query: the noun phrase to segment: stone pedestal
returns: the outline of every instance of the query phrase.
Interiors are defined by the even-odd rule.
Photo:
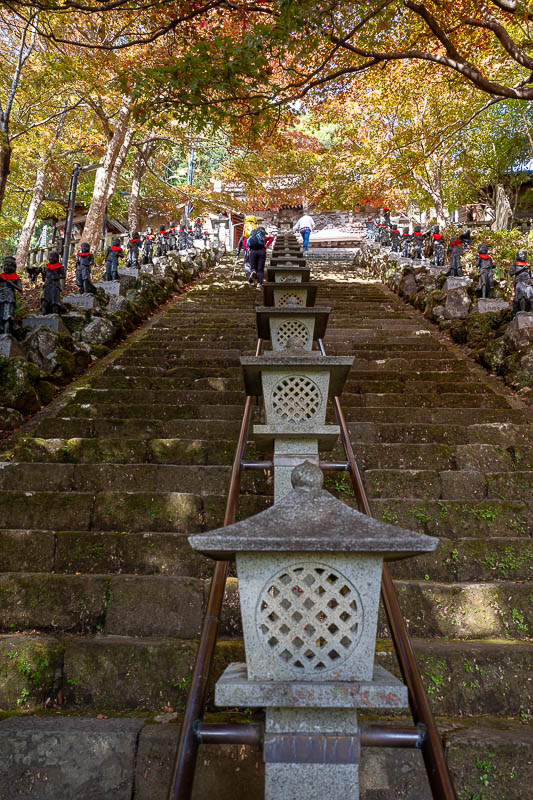
[[[17,340],[11,334],[0,334],[0,356],[10,358],[18,357],[27,360],[27,355]]]
[[[59,333],[68,333],[68,330],[61,318],[58,314],[50,314],[46,315],[30,315],[23,319],[22,324],[23,328],[37,328],[46,327],[50,329],[51,331]]]
[[[371,680],[327,683],[322,681],[279,681],[249,680],[246,665],[235,663],[227,668],[217,683],[215,691],[216,705],[239,707],[266,707],[265,733],[263,747],[263,759],[265,763],[265,800],[294,800],[302,796],[311,800],[359,800],[360,739],[357,708],[401,709],[408,707],[407,690],[402,683],[383,668],[376,666]]]
[[[443,286],[443,291],[446,292],[452,291],[456,289],[471,286],[473,282],[469,277],[458,277],[452,276],[447,278]]]
[[[324,307],[306,308],[291,304],[280,307],[256,307],[256,316],[258,335],[262,340],[271,340],[273,352],[282,352],[291,347],[298,347],[306,351],[312,351],[313,341],[324,337],[331,308]]]
[[[123,267],[118,269],[118,273],[120,277],[131,277],[137,279],[140,274],[140,268],[127,267]]]
[[[497,313],[510,308],[510,303],[500,298],[491,299],[487,298],[479,298],[474,308],[478,313]]]
[[[119,281],[100,281],[93,283],[97,289],[102,288],[105,294],[113,296],[124,295],[126,291],[126,288],[122,286],[120,279]]]
[[[95,296],[90,293],[86,293],[82,294],[68,294],[63,296],[62,299],[63,303],[68,304],[76,308],[85,309],[93,309],[97,303]]]

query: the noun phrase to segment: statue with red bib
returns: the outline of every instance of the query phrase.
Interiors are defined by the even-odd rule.
[[[488,245],[481,243],[478,248],[478,253],[476,259],[476,265],[479,270],[479,282],[476,292],[479,297],[484,298],[490,298],[492,294],[493,282],[493,262],[491,257],[488,253]]]
[[[120,237],[113,237],[111,245],[107,249],[105,261],[105,274],[104,281],[115,281],[119,280],[118,273],[119,260],[124,257],[125,254],[120,245]]]
[[[22,283],[16,271],[16,259],[12,256],[8,256],[4,258],[3,271],[0,275],[0,333],[5,334],[13,334],[16,299],[16,292],[22,292]]]
[[[515,263],[511,266],[510,273],[514,280],[514,287],[513,310],[516,312],[533,310],[533,291],[531,269],[530,264],[527,260],[527,253],[524,249],[516,252]]]
[[[60,302],[61,282],[66,277],[64,268],[60,260],[58,251],[51,251],[49,255],[49,260],[44,269],[44,290],[41,302],[41,310],[43,314],[58,314],[62,307]]]

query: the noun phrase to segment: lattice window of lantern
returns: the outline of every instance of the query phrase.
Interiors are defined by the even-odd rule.
[[[285,347],[290,343],[291,346],[304,347],[309,341],[309,331],[306,325],[299,320],[286,320],[280,324],[277,333],[277,339],[280,346]]]
[[[294,305],[303,306],[303,302],[302,298],[296,295],[286,292],[280,296],[279,302],[279,306]]]
[[[257,608],[257,626],[263,646],[270,655],[274,654],[299,676],[314,676],[318,673],[338,668],[350,655],[357,645],[363,631],[363,615],[361,598],[353,583],[336,569],[321,564],[299,563],[281,570],[268,581],[261,592]]]
[[[321,405],[321,394],[317,385],[306,376],[292,376],[280,380],[273,389],[272,396],[272,407],[275,414],[285,422],[299,422],[311,419],[317,411]]]

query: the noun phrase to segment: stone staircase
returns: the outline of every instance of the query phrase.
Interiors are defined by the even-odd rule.
[[[154,319],[31,422],[8,446],[0,472],[0,707],[6,711],[0,725],[0,797],[166,800],[179,717],[187,693],[212,565],[189,548],[187,535],[220,526],[244,400],[238,356],[255,352],[255,308],[262,296],[240,280],[230,280],[231,265],[226,261],[192,291]],[[426,686],[443,732],[460,800],[526,799],[533,770],[533,736],[527,724],[533,712],[531,697],[533,432],[526,409],[436,332],[435,328],[383,286],[355,281],[348,264],[313,264],[313,277],[320,275],[319,302],[333,307],[325,343],[328,354],[356,356],[342,403],[374,513],[385,520],[441,537],[437,554],[394,564],[394,575]],[[245,800],[262,795],[260,757],[242,747],[201,749],[195,797]],[[366,750],[361,780],[366,800],[430,799],[418,752]],[[243,660],[235,580],[228,587],[228,603],[213,678],[231,661]],[[262,472],[245,472],[239,512],[241,519],[271,504],[271,478]],[[337,472],[327,478],[327,487],[349,503],[354,503],[348,476]],[[383,619],[377,656],[387,668],[398,672]],[[259,456],[252,441],[247,457]],[[325,458],[342,459],[340,448]]]

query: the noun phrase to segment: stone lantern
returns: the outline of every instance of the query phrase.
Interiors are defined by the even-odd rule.
[[[273,266],[281,266],[285,264],[289,264],[293,266],[299,266],[304,267],[306,263],[306,260],[301,251],[296,251],[289,252],[280,252],[271,254],[270,263]]]
[[[331,308],[327,307],[319,307],[309,308],[301,307],[294,303],[288,303],[282,307],[256,307],[256,314],[258,337],[264,340],[272,340],[272,351],[279,352],[298,345],[305,351],[311,351],[313,343],[316,339],[324,337]]]
[[[311,307],[315,305],[317,289],[317,284],[291,281],[284,281],[282,286],[277,286],[276,283],[263,283],[263,301],[265,306],[283,307],[289,304],[305,307]]]
[[[354,358],[347,356],[323,356],[316,352],[306,352],[300,347],[292,347],[280,352],[267,352],[260,356],[241,357],[246,393],[253,396],[263,395],[266,424],[254,425],[253,435],[261,446],[274,444],[274,494],[276,502],[291,489],[290,476],[293,467],[307,458],[318,464],[319,447],[323,450],[331,449],[337,440],[340,428],[336,425],[327,425],[325,421],[328,396],[340,396]]]
[[[289,282],[308,282],[310,277],[310,269],[304,265],[294,264],[289,262],[275,265],[271,263],[267,268],[267,280],[270,282],[280,283]]]
[[[292,475],[293,490],[266,511],[233,525],[189,538],[191,546],[205,555],[222,560],[236,559],[245,647],[246,664],[230,664],[216,685],[217,705],[266,708],[264,755],[266,770],[265,800],[304,797],[314,800],[354,800],[358,799],[359,736],[357,708],[399,709],[407,706],[407,687],[374,661],[382,562],[434,551],[438,539],[392,526],[358,513],[323,489],[321,469],[307,461],[295,468]]]

